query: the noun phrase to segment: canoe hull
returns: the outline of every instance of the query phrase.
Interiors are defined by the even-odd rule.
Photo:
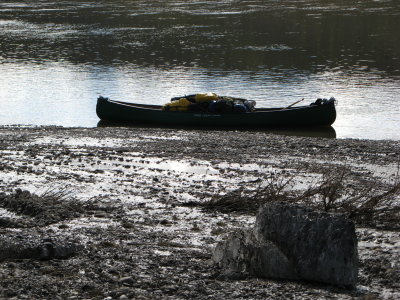
[[[224,114],[184,111],[162,111],[160,106],[152,105],[142,105],[110,100],[107,98],[99,97],[97,102],[96,113],[101,120],[107,121],[142,124],[164,125],[177,126],[225,126],[242,128],[245,127],[282,127],[305,126],[330,126],[336,120],[336,113],[334,101],[326,104],[294,107],[288,108],[264,109],[258,109],[254,112],[248,113],[228,113]]]

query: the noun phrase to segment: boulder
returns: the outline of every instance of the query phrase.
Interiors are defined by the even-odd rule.
[[[55,238],[50,239],[50,238],[41,239],[35,236],[18,234],[14,235],[10,234],[8,236],[0,235],[0,261],[8,259],[28,259],[39,260],[62,259],[66,259],[76,254],[76,253],[81,246],[78,245],[73,242]]]
[[[222,268],[221,277],[238,278],[248,275],[267,278],[313,281],[341,286],[355,286],[357,281],[358,269],[357,239],[353,222],[341,214],[335,214],[315,211],[304,206],[279,202],[274,202],[261,207],[256,218],[255,227],[251,230],[241,230],[230,235],[227,240],[218,244],[213,254],[213,260]]]

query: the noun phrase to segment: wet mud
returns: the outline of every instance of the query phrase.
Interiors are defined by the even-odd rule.
[[[239,280],[218,280],[218,271],[210,260],[212,251],[218,241],[237,228],[252,227],[256,215],[249,213],[224,213],[220,211],[206,210],[195,203],[203,203],[216,195],[224,195],[240,187],[255,188],[271,176],[294,177],[294,188],[301,190],[318,181],[323,170],[346,165],[351,171],[349,184],[360,186],[372,184],[383,189],[394,181],[399,169],[400,143],[395,141],[342,140],[337,139],[283,136],[254,131],[210,131],[145,128],[120,128],[0,127],[0,281],[0,297],[7,299],[259,299],[395,299],[399,298],[400,236],[398,229],[376,224],[357,227],[360,264],[359,283],[355,289],[349,290],[309,283],[248,278]]]

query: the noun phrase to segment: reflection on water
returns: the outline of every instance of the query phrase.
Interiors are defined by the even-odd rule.
[[[99,94],[123,101],[163,104],[174,96],[212,90],[219,94],[246,97],[257,101],[257,106],[284,106],[302,98],[312,103],[317,97],[335,96],[339,101],[337,122],[333,125],[339,137],[400,139],[399,83],[400,79],[400,39],[397,31],[400,26],[400,2],[396,0],[375,1],[310,0],[294,1],[253,0],[235,1],[221,0],[189,1],[114,0],[102,1],[20,1],[11,0],[0,3],[0,124],[23,124],[77,126],[96,126],[95,103]]]
[[[223,130],[226,131],[253,131],[269,133],[290,136],[313,137],[336,138],[336,133],[335,129],[331,126],[312,127],[290,128],[245,128],[247,129],[232,127],[227,127],[203,126],[200,127],[196,126],[184,126],[186,127],[178,126],[166,126],[156,125],[152,126],[147,124],[136,124],[116,122],[110,121],[101,120],[97,123],[97,127],[125,127],[134,129],[147,128],[163,128],[185,130],[198,130],[204,129],[208,131],[212,130],[213,131]]]

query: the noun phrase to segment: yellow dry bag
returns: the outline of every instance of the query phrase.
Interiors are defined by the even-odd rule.
[[[218,99],[218,95],[214,93],[200,93],[195,95],[195,102],[197,103],[211,101],[216,100]]]

